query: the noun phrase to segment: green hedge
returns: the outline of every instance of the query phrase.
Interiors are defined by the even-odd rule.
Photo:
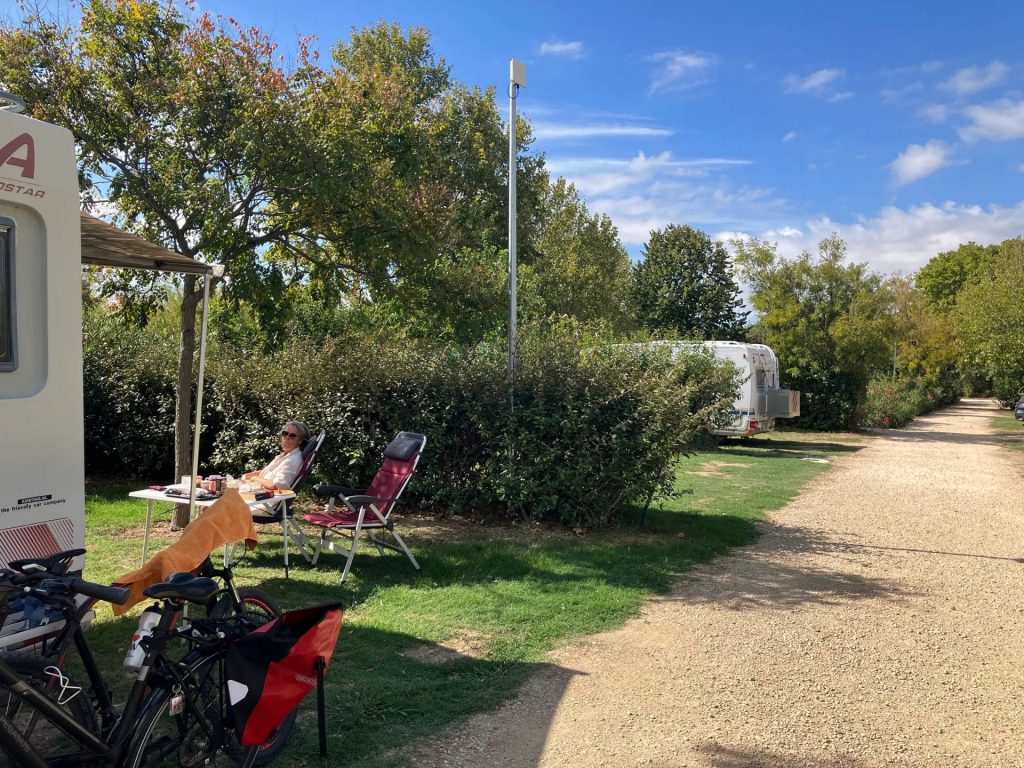
[[[958,397],[956,384],[954,380],[945,381],[939,377],[893,378],[886,376],[879,376],[872,379],[868,385],[860,421],[865,427],[896,428],[907,425],[917,416],[956,401]]]
[[[85,458],[86,472],[93,475],[147,477],[169,480],[173,474],[173,438],[176,344],[174,338],[155,325],[143,328],[123,322],[118,317],[103,310],[91,310],[83,313],[83,359]]]
[[[222,358],[216,367],[213,398],[222,423],[211,464],[234,472],[263,463],[276,449],[276,434],[282,419],[294,416],[329,434],[316,468],[320,478],[353,485],[367,482],[379,466],[384,445],[401,429],[426,433],[429,443],[411,491],[425,506],[451,514],[517,516],[561,521],[572,526],[598,526],[624,514],[632,504],[670,486],[672,461],[714,420],[731,407],[732,371],[701,355],[673,363],[667,355],[604,347],[582,350],[583,335],[571,330],[549,330],[525,336],[520,349],[514,419],[509,421],[505,346],[432,346],[406,341],[390,343],[352,337],[315,345],[301,341],[271,356],[239,355]]]
[[[673,362],[665,352],[599,344],[571,324],[528,329],[521,335],[514,418],[509,421],[506,345],[484,344],[471,347],[409,340],[363,328],[335,328],[333,338],[295,336],[276,352],[253,351],[244,336],[221,328],[215,313],[211,328],[200,471],[240,472],[264,465],[278,450],[277,434],[284,418],[297,418],[329,434],[316,466],[315,479],[355,485],[366,484],[380,465],[383,447],[401,429],[426,433],[429,443],[411,492],[421,507],[449,514],[519,517],[560,521],[579,527],[604,525],[671,485],[673,463],[732,402],[732,369],[700,355]],[[177,344],[172,312],[143,328],[133,327],[103,310],[91,310],[85,324],[86,467],[90,473],[167,480],[173,476],[174,369]]]

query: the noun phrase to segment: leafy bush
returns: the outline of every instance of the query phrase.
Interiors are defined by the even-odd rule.
[[[672,461],[714,420],[730,407],[733,371],[702,355],[672,363],[667,354],[639,353],[630,348],[598,347],[580,351],[585,338],[576,328],[552,328],[524,336],[517,375],[514,418],[509,421],[505,346],[483,344],[472,347],[380,342],[353,335],[316,347],[301,341],[269,357],[224,358],[217,367],[214,399],[225,427],[218,433],[212,465],[237,471],[264,463],[276,448],[275,435],[282,419],[294,416],[329,434],[316,473],[331,481],[357,484],[373,477],[385,445],[400,429],[426,433],[428,448],[411,491],[426,505],[450,514],[512,515],[561,521],[572,526],[598,526],[622,515],[632,502],[644,502],[652,493],[669,488]]]
[[[175,345],[173,331],[155,324],[142,328],[102,309],[86,311],[83,316],[83,359],[85,458],[86,472],[93,474],[170,478],[173,473],[173,428],[175,401]]]
[[[896,378],[881,376],[872,379],[868,384],[861,419],[862,426],[873,427],[898,428],[910,423],[916,416],[956,401],[956,382],[951,376],[947,382],[938,377]]]

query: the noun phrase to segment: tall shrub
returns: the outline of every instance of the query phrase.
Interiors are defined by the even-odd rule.
[[[297,342],[269,358],[246,356],[223,360],[216,375],[215,400],[225,427],[218,435],[212,466],[238,471],[265,462],[274,450],[281,419],[294,415],[329,433],[317,473],[333,481],[357,484],[373,476],[385,445],[400,429],[426,433],[428,446],[412,491],[426,505],[450,514],[523,516],[581,526],[601,525],[623,514],[629,506],[670,485],[672,461],[731,405],[733,371],[702,355],[673,362],[667,354],[601,347],[581,351],[582,335],[574,329],[553,328],[523,337],[516,384],[514,417],[509,420],[505,348],[487,343],[471,347],[379,343],[356,337],[335,340],[322,347]]]

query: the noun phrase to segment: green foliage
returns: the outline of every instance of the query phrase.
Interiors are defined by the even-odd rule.
[[[911,422],[915,416],[924,411],[924,399],[914,380],[902,379],[881,376],[872,379],[867,386],[862,424],[869,427],[899,428]]]
[[[733,340],[742,336],[747,313],[739,312],[742,304],[727,251],[721,242],[712,241],[705,233],[687,226],[672,225],[663,230],[653,230],[644,250],[644,258],[632,269],[632,298],[639,322],[651,331],[666,331],[692,338]]]
[[[1024,393],[1024,279],[1024,239],[1018,238],[1006,241],[999,246],[989,274],[964,287],[957,297],[954,317],[966,364],[983,371],[992,383],[992,393],[1003,402],[1009,402]]]
[[[891,428],[899,428],[909,423],[917,416],[956,401],[957,397],[951,380],[944,381],[936,377],[923,376],[915,378],[893,378],[889,376],[875,376],[868,384],[860,421],[863,426]]]
[[[630,267],[629,256],[619,241],[617,230],[607,216],[590,214],[575,187],[559,177],[550,187],[541,207],[542,223],[537,245],[539,253],[533,264],[536,274],[537,303],[543,313],[572,317],[584,323],[603,322],[622,331],[629,331],[632,319],[628,310]]]
[[[85,462],[87,474],[124,475],[171,478],[173,471],[174,365],[174,330],[154,324],[145,329],[100,308],[83,313],[83,369],[85,425]]]
[[[268,356],[226,356],[216,365],[214,395],[223,428],[218,435],[212,465],[237,471],[264,463],[274,451],[274,436],[282,418],[297,415],[315,428],[327,428],[330,440],[316,471],[324,478],[356,482],[376,472],[384,445],[401,429],[427,433],[428,449],[414,491],[427,503],[450,514],[521,515],[579,526],[599,526],[623,515],[631,503],[643,501],[670,481],[670,463],[728,406],[732,372],[702,356],[673,364],[667,355],[648,354],[638,357],[628,350],[600,347],[581,353],[585,335],[572,325],[549,327],[523,335],[517,380],[515,419],[508,421],[506,356],[504,345],[444,346],[352,336],[331,340],[320,348],[302,341]]]
[[[883,290],[882,278],[869,272],[865,264],[845,264],[846,245],[835,235],[820,242],[817,257],[805,252],[793,261],[779,258],[773,244],[753,240],[734,242],[737,264],[752,289],[751,301],[760,318],[752,334],[773,348],[780,360],[780,375],[802,394],[800,426],[827,429],[855,427],[858,405],[862,400],[871,375],[891,364],[891,342],[894,322],[890,292]]]
[[[931,304],[939,310],[944,312],[952,309],[960,292],[968,286],[974,284],[991,275],[994,260],[998,252],[998,246],[981,246],[972,241],[953,250],[940,253],[919,270],[915,278],[916,287],[924,292]]]

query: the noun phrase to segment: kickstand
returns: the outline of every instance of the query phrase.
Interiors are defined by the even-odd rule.
[[[317,678],[317,706],[320,758],[326,758],[327,754],[326,721],[324,674],[326,667],[326,663],[325,658],[321,656],[316,661],[314,667]]]

